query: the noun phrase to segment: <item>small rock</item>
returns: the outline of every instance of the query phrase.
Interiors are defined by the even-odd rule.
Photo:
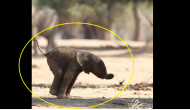
[[[141,93],[140,92],[136,92],[133,94],[137,95],[141,95]]]
[[[103,99],[105,99],[104,95],[102,98]]]
[[[46,105],[44,106],[49,107],[51,105]]]

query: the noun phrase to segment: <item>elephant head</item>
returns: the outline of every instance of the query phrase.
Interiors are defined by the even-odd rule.
[[[89,72],[91,72],[96,76],[99,78],[104,79],[111,79],[115,76],[111,73],[108,74],[106,68],[106,67],[103,61],[97,56],[89,52],[83,51],[78,51],[76,55],[76,59],[79,64],[84,72],[89,74]]]

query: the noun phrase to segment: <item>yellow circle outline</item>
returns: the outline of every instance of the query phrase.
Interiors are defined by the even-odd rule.
[[[76,22],[71,22],[69,23],[64,23],[52,26],[43,30],[30,39],[24,47],[22,51],[21,52],[19,59],[18,67],[20,76],[22,81],[28,90],[34,95],[41,100],[47,103],[55,106],[64,108],[77,109],[89,108],[98,106],[106,103],[112,100],[117,97],[117,96],[123,92],[130,82],[132,78],[134,70],[134,61],[132,53],[129,47],[128,46],[118,35],[111,31],[103,27],[93,24],[88,23]],[[66,25],[64,24],[85,24],[95,26],[101,28],[110,32],[117,36],[120,40],[122,40],[127,47],[131,55],[133,63],[133,68],[131,77],[129,81],[125,87],[123,88],[121,92],[114,97],[104,102],[93,106],[83,107],[67,107],[61,106],[54,104],[48,102],[42,99],[36,95],[28,88],[23,79],[21,75],[20,68],[20,60],[23,52],[25,48],[32,39],[38,35],[46,30],[47,30],[54,27],[62,25]]]

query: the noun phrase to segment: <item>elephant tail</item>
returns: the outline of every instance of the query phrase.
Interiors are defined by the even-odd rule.
[[[33,38],[33,41],[35,41],[37,45],[40,52],[45,56],[47,55],[45,54],[44,54],[40,47],[38,42],[36,38]]]

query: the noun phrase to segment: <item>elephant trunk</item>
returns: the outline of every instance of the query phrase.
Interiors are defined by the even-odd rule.
[[[111,79],[115,76],[112,74],[107,74],[105,77],[105,79]]]

